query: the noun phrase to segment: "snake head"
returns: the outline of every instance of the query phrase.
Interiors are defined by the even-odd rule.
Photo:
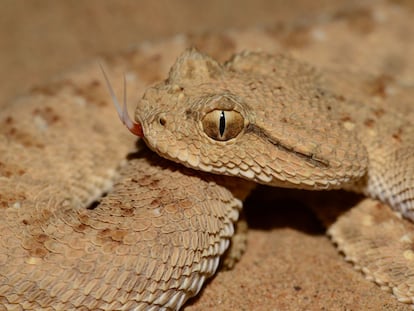
[[[192,168],[212,173],[236,176],[262,183],[280,186],[310,189],[321,189],[338,187],[365,174],[366,154],[354,134],[346,132],[333,116],[335,112],[333,107],[315,85],[316,77],[312,68],[285,56],[272,56],[261,53],[240,53],[224,65],[194,49],[187,49],[177,60],[170,70],[168,79],[146,90],[135,111],[135,119],[142,128],[143,139],[149,147],[163,157]]]

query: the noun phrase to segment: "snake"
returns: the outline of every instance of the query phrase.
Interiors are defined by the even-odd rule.
[[[402,86],[397,96],[391,95],[382,100],[368,101],[364,83],[372,77],[318,69],[285,53],[274,53],[249,51],[236,53],[223,63],[195,49],[182,49],[188,43],[177,37],[169,42],[169,54],[156,53],[147,47],[103,61],[111,66],[113,75],[129,70],[125,77],[125,85],[146,91],[136,106],[134,121],[129,117],[125,106],[131,95],[125,95],[124,108],[117,106],[119,117],[131,132],[142,139],[138,142],[113,120],[114,114],[95,62],[81,69],[74,70],[4,107],[0,122],[0,187],[2,215],[0,222],[0,302],[6,309],[87,310],[177,310],[200,291],[206,280],[215,274],[223,254],[228,250],[244,200],[257,183],[281,187],[311,190],[345,189],[369,196],[328,230],[341,250],[377,283],[392,290],[401,302],[412,303],[412,277],[386,270],[378,253],[362,254],[368,242],[359,238],[375,231],[373,224],[380,222],[398,237],[393,240],[384,239],[384,250],[395,244],[410,246],[413,240],[410,234],[414,199],[414,129],[410,101],[404,101],[412,91]],[[147,70],[148,64],[166,69],[173,64],[167,78],[149,87],[147,83],[161,80],[156,71]],[[408,261],[413,257],[408,247],[399,257]],[[410,264],[396,260],[395,272]],[[110,86],[112,97],[116,103],[115,90],[122,85]],[[246,36],[257,37],[257,32],[237,34]],[[162,50],[162,43],[153,49]]]

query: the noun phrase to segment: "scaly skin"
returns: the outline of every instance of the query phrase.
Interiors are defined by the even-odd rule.
[[[1,245],[10,251],[9,259],[3,255],[1,275],[8,280],[2,284],[0,302],[5,308],[21,307],[25,309],[50,307],[57,310],[76,308],[119,310],[150,310],[160,308],[177,309],[189,298],[199,291],[205,279],[211,276],[217,268],[220,257],[228,247],[229,239],[233,234],[233,222],[237,220],[241,201],[233,197],[231,192],[208,177],[193,176],[152,155],[131,160],[120,172],[121,178],[114,187],[113,192],[102,200],[97,208],[88,210],[70,202],[64,203],[55,200],[37,201],[37,209],[12,209],[5,214],[0,229],[7,238]],[[22,248],[16,248],[21,242]]]
[[[388,203],[407,218],[414,219],[414,126],[411,119],[406,117],[391,107],[355,101],[330,90],[313,68],[284,55],[271,55],[263,53],[244,53],[236,55],[223,66],[213,59],[194,50],[186,50],[172,68],[167,81],[148,89],[137,106],[135,118],[142,127],[143,136],[148,146],[162,156],[189,167],[217,174],[235,176],[274,186],[315,190],[345,188],[364,193]],[[203,119],[213,111],[229,113],[229,118],[217,114],[209,124],[217,133],[231,129],[235,121],[231,119],[231,111],[241,116],[240,127],[228,138],[209,137]]]
[[[214,274],[219,257],[227,246],[243,199],[251,185],[192,171],[145,153],[135,154],[134,139],[117,123],[96,63],[39,89],[3,108],[0,118],[0,230],[0,304],[4,309],[135,309],[140,310],[179,309],[186,300],[197,293],[206,278]],[[412,90],[385,93],[384,100],[373,100],[360,86],[372,79],[336,71],[322,70],[322,75],[309,66],[285,56],[276,57],[253,53],[241,54],[225,65],[194,52],[187,52],[173,68],[169,82],[148,91],[137,111],[147,142],[164,155],[163,135],[153,136],[144,113],[153,114],[152,105],[160,107],[154,98],[165,99],[176,96],[180,103],[190,102],[200,92],[219,94],[226,87],[227,104],[239,105],[243,116],[243,134],[254,140],[240,144],[217,142],[205,136],[198,122],[190,132],[182,121],[194,122],[202,117],[194,107],[186,114],[173,116],[180,120],[173,132],[183,133],[167,157],[185,160],[189,167],[208,158],[207,154],[228,144],[229,148],[202,168],[224,174],[217,164],[219,160],[230,170],[226,172],[274,185],[316,189],[347,187],[379,198],[410,217],[409,209],[412,203],[412,170]],[[329,232],[349,259],[371,279],[391,290],[402,301],[413,304],[412,224],[395,216],[388,206],[367,198],[330,227]],[[195,43],[183,38],[156,44],[108,61],[112,76],[128,71],[128,88],[142,94],[147,85],[163,78],[179,53]],[[215,43],[221,60],[237,50],[258,48],[256,41],[273,53],[280,48],[278,39],[266,31],[246,31],[217,37]],[[352,35],[348,45],[356,48],[366,41],[366,54],[355,49],[355,64],[364,64],[364,71],[376,75],[380,66],[398,46],[397,41],[386,49],[362,38]],[[316,45],[302,50],[293,48],[294,53],[321,67],[333,67],[329,62],[338,51],[322,42],[319,48],[327,53],[310,52]],[[296,106],[295,114],[287,114],[266,95],[272,91],[282,105]],[[325,28],[327,35],[334,36],[336,30],[346,42],[347,34],[338,23]],[[152,127],[164,131],[173,125],[168,114],[161,127],[156,118]],[[197,133],[204,140],[188,145],[182,140]],[[282,71],[269,74],[269,63],[282,64]],[[254,96],[268,103],[261,109],[254,109]],[[200,158],[177,151],[201,149]],[[394,102],[406,117],[401,117],[388,107]],[[186,62],[194,57],[197,67],[187,66]],[[403,200],[398,189],[410,189]],[[230,149],[242,145],[249,151]],[[279,123],[267,122],[274,117]],[[380,188],[389,191],[379,195]],[[162,93],[168,89],[173,90],[171,94]],[[209,83],[193,87],[202,81]],[[269,113],[277,108],[278,114]]]

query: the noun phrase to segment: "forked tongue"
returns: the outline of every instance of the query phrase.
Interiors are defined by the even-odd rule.
[[[126,80],[124,75],[124,84],[123,91],[124,89],[123,100],[123,105],[122,109],[115,94],[111,84],[106,74],[106,73],[101,64],[100,63],[100,67],[103,74],[110,94],[112,98],[113,103],[117,111],[119,117],[122,122],[128,129],[131,133],[139,137],[144,137],[142,127],[140,123],[133,121],[130,117],[128,113],[126,101]]]

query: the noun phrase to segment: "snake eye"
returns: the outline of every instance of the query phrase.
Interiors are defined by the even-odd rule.
[[[204,132],[211,138],[215,140],[222,141],[226,141],[231,139],[237,136],[242,130],[244,126],[244,120],[243,116],[239,113],[235,111],[223,110],[213,110],[206,114],[202,120],[202,124]]]

